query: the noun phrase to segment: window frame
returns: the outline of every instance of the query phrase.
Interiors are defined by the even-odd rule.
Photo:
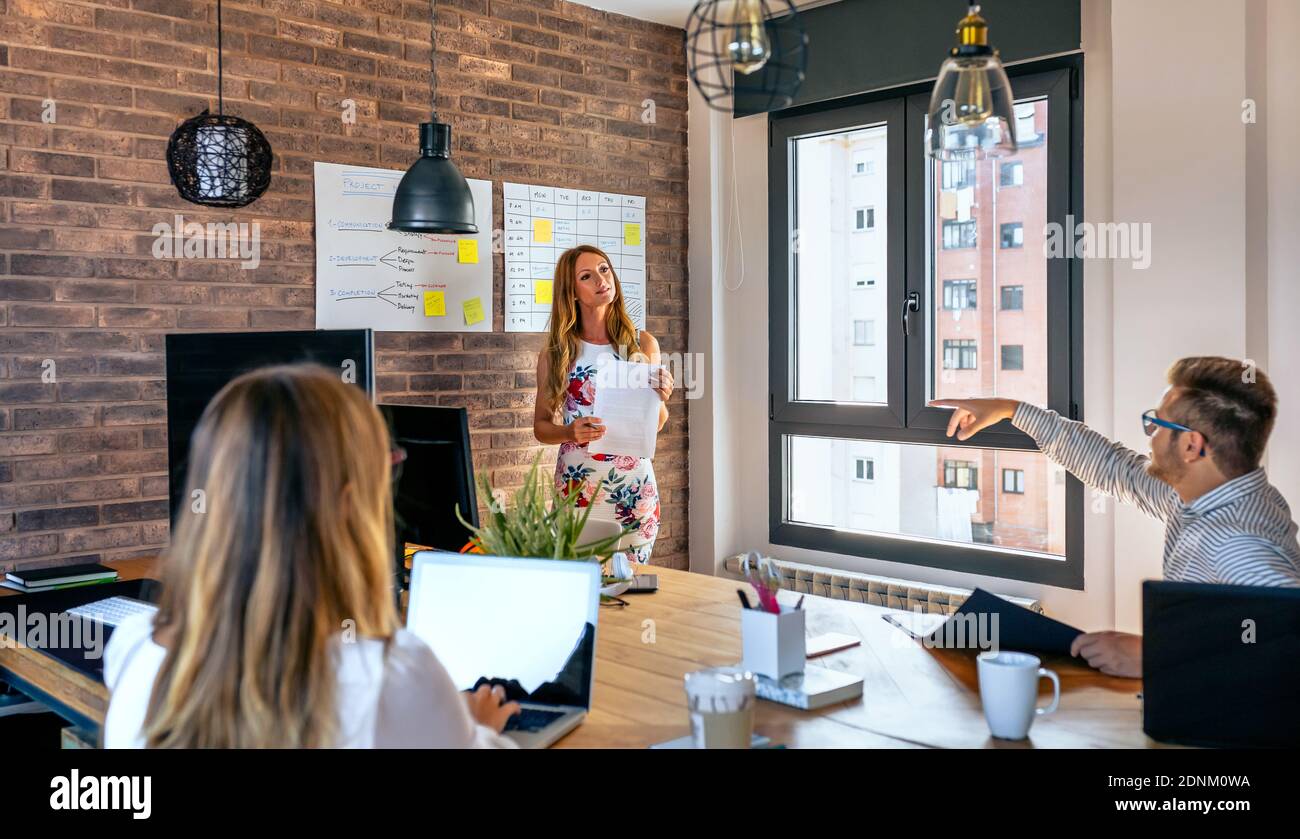
[[[931,162],[921,149],[932,83],[927,82],[794,107],[769,114],[769,539],[772,544],[1076,589],[1083,589],[1084,486],[1067,472],[1065,491],[1065,556],[1060,559],[984,543],[960,544],[918,537],[840,530],[790,520],[787,493],[790,471],[788,438],[800,436],[959,448],[1038,451],[1030,437],[1004,421],[967,442],[945,437],[949,410],[927,407],[932,375],[937,375],[929,316],[934,307],[929,246],[932,195],[925,180]],[[795,258],[791,246],[797,177],[792,140],[884,123],[889,136],[883,169],[890,198],[878,232],[889,237],[882,278],[886,300],[885,341],[888,361],[887,405],[796,401],[792,374],[796,357]],[[1048,99],[1046,220],[1064,225],[1067,215],[1083,218],[1083,55],[1077,54],[1008,66],[1018,99]],[[1048,345],[1047,407],[1075,420],[1082,415],[1083,371],[1082,261],[1058,258],[1047,262],[1046,330]],[[903,304],[914,293],[921,304],[906,337],[903,333]]]
[[[1014,283],[999,286],[999,304],[998,311],[1024,311],[1024,287],[1023,283]],[[1007,293],[1012,290],[1018,291],[1018,299],[1019,305],[1014,307],[1009,307],[1005,305]]]
[[[1015,468],[1001,467],[1002,481],[1001,492],[1005,494],[1025,495],[1024,482],[1024,470]],[[1007,479],[1009,476],[1013,478],[1012,484],[1013,488],[1007,489]]]
[[[854,472],[853,481],[861,483],[873,483],[875,479],[874,476],[874,458],[867,456],[854,455]],[[866,467],[863,471],[865,477],[857,478],[857,465],[862,462]]]

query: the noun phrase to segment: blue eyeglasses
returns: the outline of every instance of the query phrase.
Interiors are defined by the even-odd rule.
[[[1195,429],[1178,423],[1162,419],[1156,416],[1156,408],[1146,410],[1142,415],[1142,422],[1145,435],[1149,437],[1154,435],[1158,427],[1179,431],[1191,432]],[[1200,452],[1202,458],[1207,453],[1203,445]]]

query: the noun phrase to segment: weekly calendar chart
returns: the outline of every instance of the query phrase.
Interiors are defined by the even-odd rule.
[[[369,328],[379,331],[424,331],[485,332],[493,330],[492,285],[492,186],[490,181],[472,179],[468,181],[475,206],[475,220],[480,233],[472,235],[423,234],[389,230],[394,192],[404,173],[396,170],[315,162],[316,258],[316,329]]]
[[[607,253],[620,281],[627,310],[638,330],[645,327],[645,197],[505,182],[503,186],[505,237],[505,327],[507,332],[539,332],[547,330],[552,301],[554,272],[557,260],[566,249],[582,244],[595,245]]]

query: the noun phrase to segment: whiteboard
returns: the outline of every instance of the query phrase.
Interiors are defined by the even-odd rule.
[[[638,329],[645,329],[645,278],[646,270],[645,197],[505,182],[503,186],[505,235],[505,328],[507,332],[539,332],[548,330],[555,265],[563,251],[580,244],[595,245],[607,253],[622,287],[626,310]]]
[[[422,331],[489,332],[493,329],[492,282],[492,182],[474,179],[468,181],[475,205],[475,220],[480,232],[474,235],[423,234],[389,230],[393,196],[404,171],[315,162],[316,254],[316,327],[321,329],[370,328],[377,331]]]

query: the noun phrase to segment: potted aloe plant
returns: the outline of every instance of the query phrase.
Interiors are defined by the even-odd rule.
[[[578,506],[579,492],[562,493],[552,481],[541,478],[539,467],[542,453],[539,451],[523,484],[514,494],[509,504],[502,503],[503,493],[496,490],[484,474],[476,476],[479,490],[483,497],[490,499],[486,520],[477,528],[464,519],[457,504],[456,514],[461,523],[474,534],[461,552],[507,557],[528,557],[570,560],[596,560],[602,564],[602,597],[612,597],[625,591],[631,580],[631,567],[622,554],[615,553],[614,549],[622,538],[638,529],[639,522],[622,526],[616,534],[590,541],[579,542],[594,505]],[[594,491],[592,502],[603,490],[603,479]]]

